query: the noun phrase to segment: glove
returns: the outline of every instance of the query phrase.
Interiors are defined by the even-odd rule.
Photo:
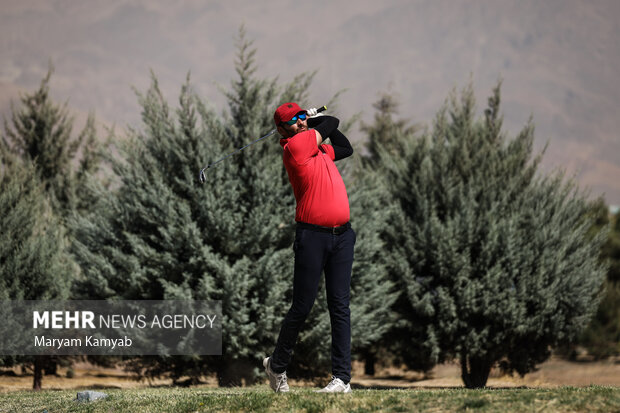
[[[323,114],[319,112],[317,108],[309,108],[311,109],[307,109],[307,114],[310,118],[314,118],[319,116],[323,116]]]

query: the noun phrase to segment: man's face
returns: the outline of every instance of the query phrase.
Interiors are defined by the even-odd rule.
[[[284,138],[289,138],[301,132],[308,130],[307,122],[307,118],[303,120],[298,117],[296,122],[292,125],[290,125],[283,123],[277,128],[280,135]],[[305,113],[304,111],[300,113]]]

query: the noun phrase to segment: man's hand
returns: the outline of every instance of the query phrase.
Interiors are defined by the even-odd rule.
[[[309,108],[311,109],[307,109],[307,114],[310,118],[314,118],[319,116],[323,116],[324,115],[320,112],[319,112],[317,108]]]

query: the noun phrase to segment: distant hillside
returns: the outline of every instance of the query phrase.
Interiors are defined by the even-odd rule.
[[[215,2],[112,1],[83,3],[6,1],[0,14],[0,110],[5,111],[7,97],[37,87],[51,57],[57,69],[51,85],[56,96],[84,112],[94,109],[99,117],[122,126],[139,122],[140,111],[131,86],[143,90],[149,85],[149,69],[155,72],[167,97],[173,103],[189,70],[197,90],[219,107],[225,102],[216,85],[228,86],[234,77],[234,37],[242,23],[258,50],[256,57],[260,75],[288,80],[302,71],[319,70],[310,98],[314,104],[324,104],[338,89],[348,89],[341,99],[339,115],[348,116],[360,111],[368,120],[372,115],[372,104],[382,90],[397,93],[402,103],[401,115],[429,123],[453,86],[459,89],[473,80],[481,109],[497,78],[503,78],[505,125],[513,135],[533,116],[539,149],[548,139],[551,143],[543,165],[548,169],[563,167],[578,177],[580,183],[592,187],[593,196],[605,192],[609,203],[620,204],[620,150],[618,106],[620,102],[620,85],[616,73],[620,63],[620,2],[615,0],[516,0],[512,1],[468,0],[318,1],[293,3],[283,0],[256,2],[238,0]],[[359,132],[352,134],[354,141],[363,139]]]

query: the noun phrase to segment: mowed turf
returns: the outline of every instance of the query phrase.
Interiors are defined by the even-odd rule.
[[[524,388],[467,390],[463,389],[397,389],[391,390],[357,389],[351,394],[315,394],[312,389],[294,389],[290,394],[274,394],[266,385],[246,388],[217,389],[203,388],[154,388],[121,390],[117,389],[99,390],[108,393],[108,398],[87,403],[74,401],[76,394],[74,390],[5,393],[0,396],[0,412],[104,412],[282,412],[355,412],[462,411],[514,412],[529,411],[562,412],[603,412],[620,410],[620,388],[596,386],[584,387],[565,387],[549,389]]]

